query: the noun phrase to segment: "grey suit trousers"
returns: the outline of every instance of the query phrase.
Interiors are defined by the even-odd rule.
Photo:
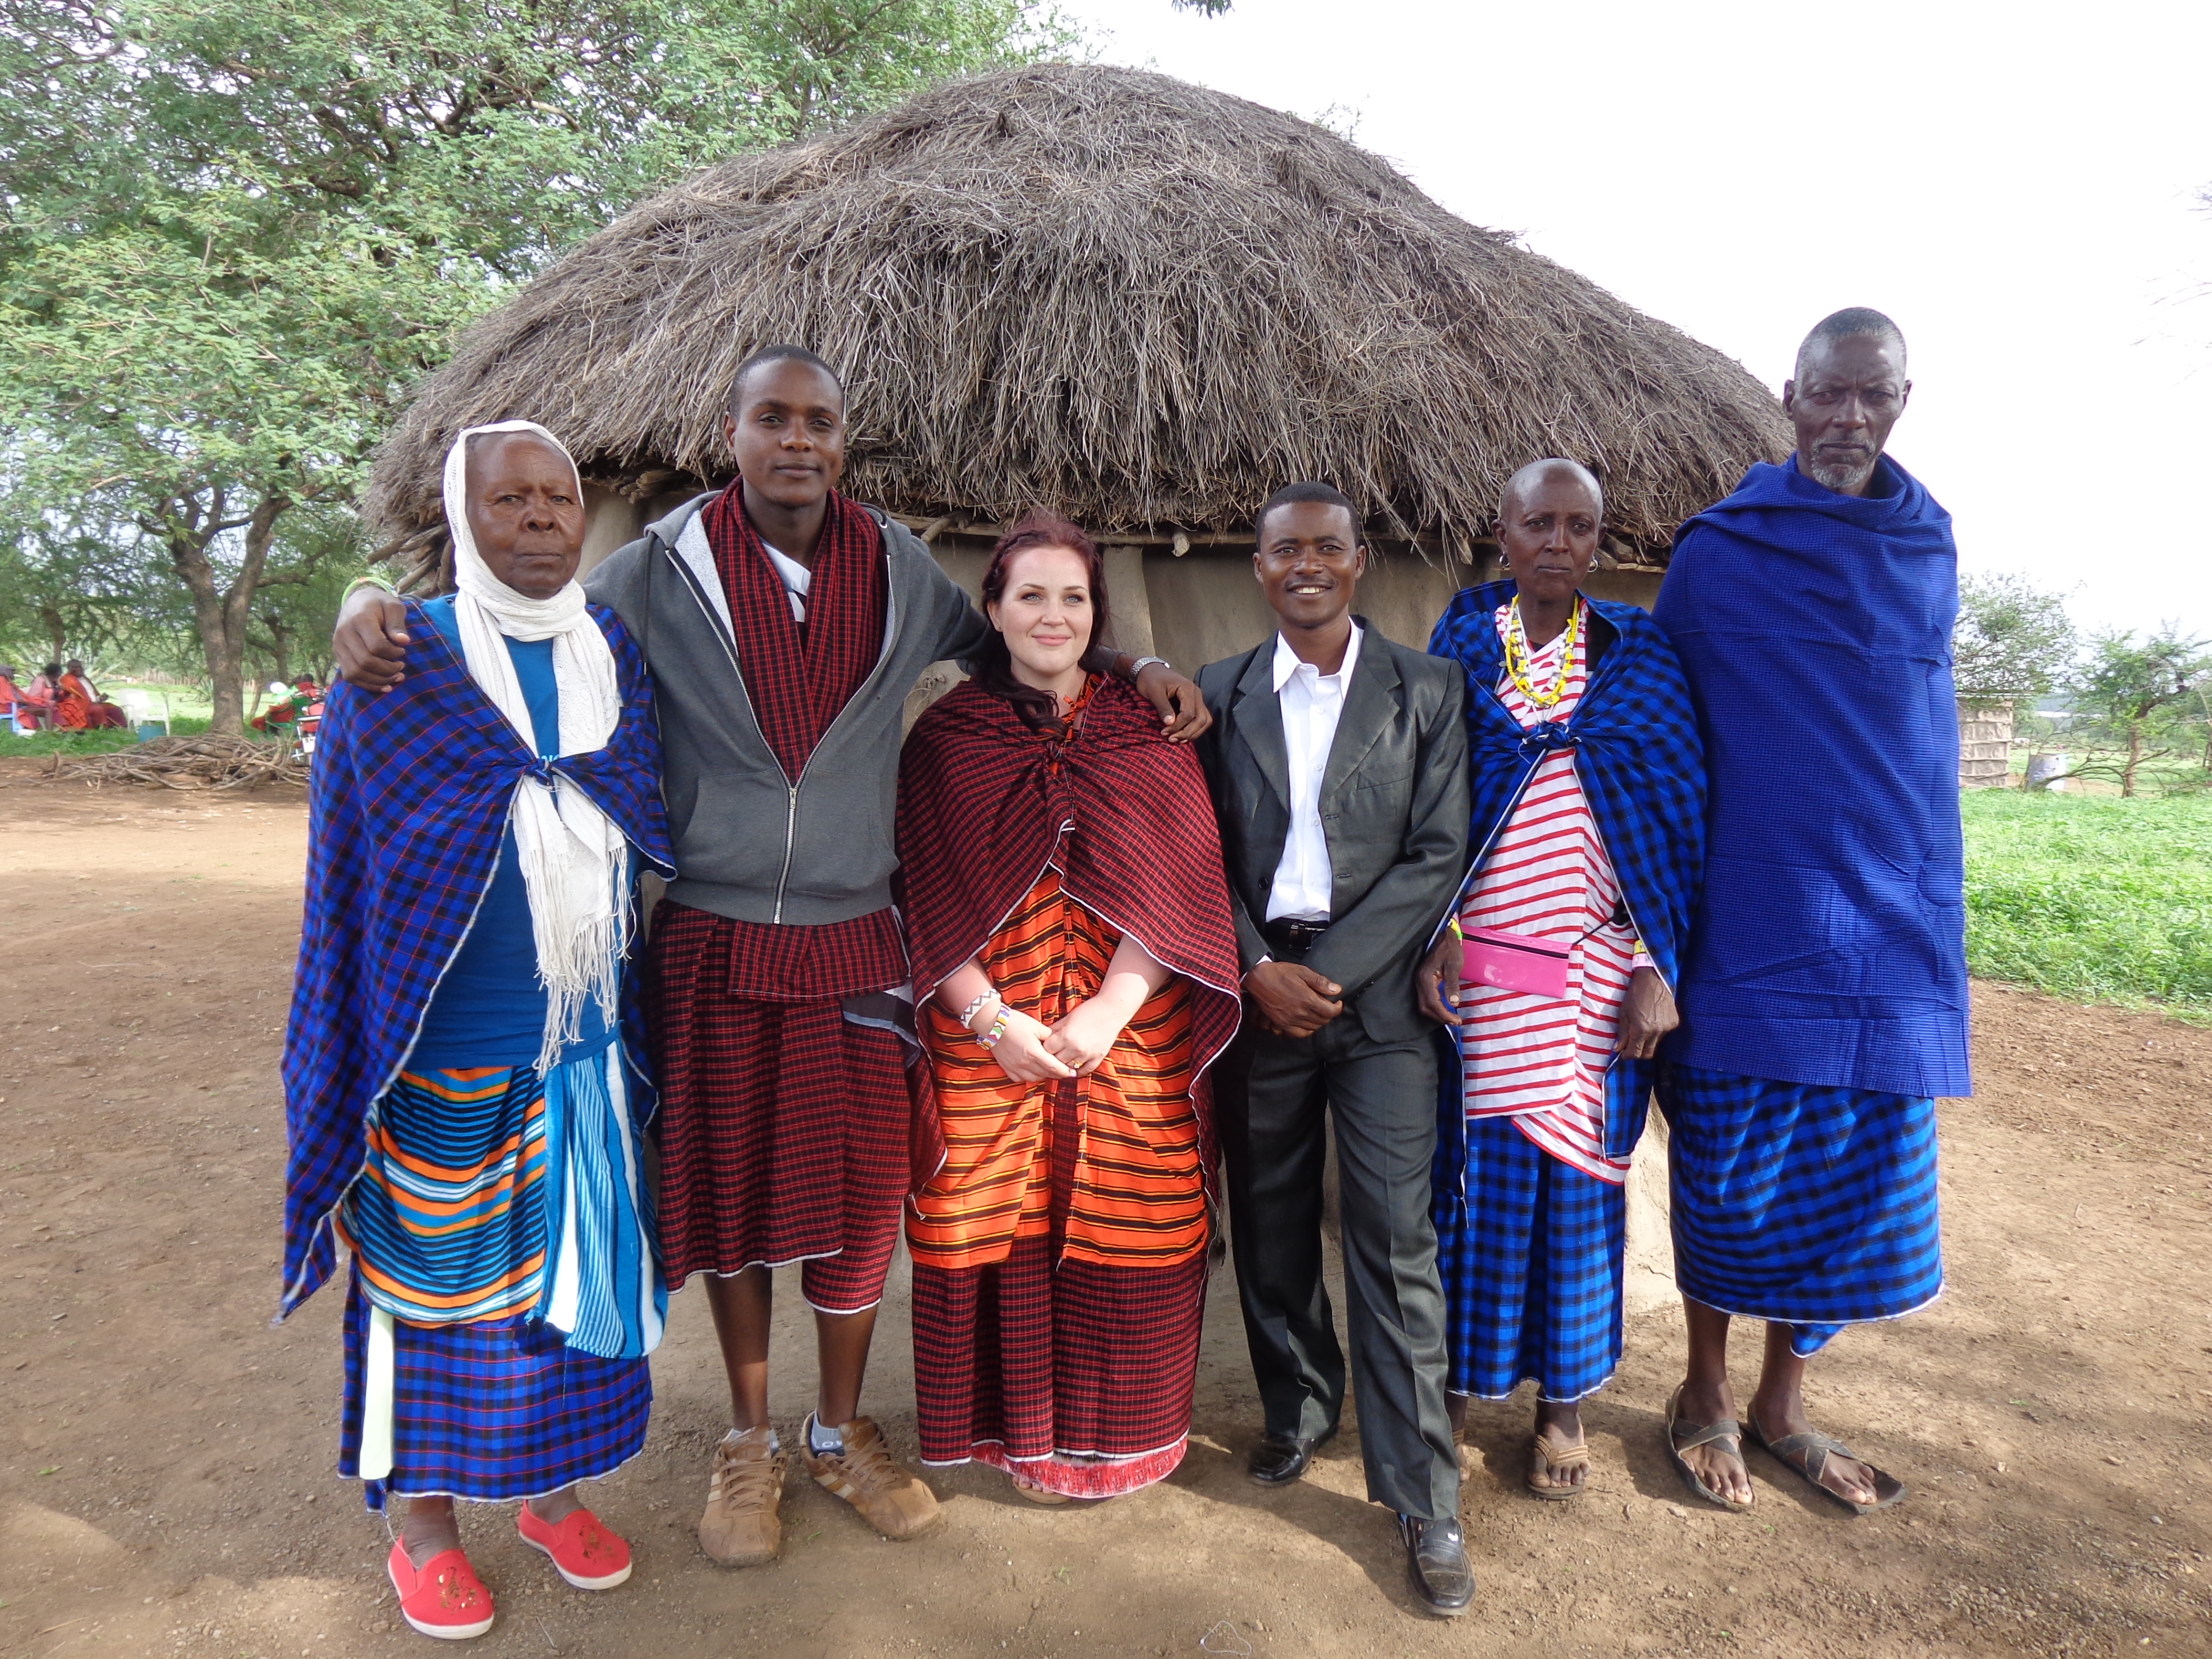
[[[1460,1478],[1446,1404],[1445,1311],[1431,1207],[1437,1094],[1435,1050],[1430,1040],[1377,1044],[1350,1010],[1305,1040],[1266,1033],[1248,1006],[1244,1030],[1216,1069],[1217,1117],[1225,1158],[1233,1252],[1246,1334],[1269,1432],[1316,1437],[1336,1424],[1345,1399],[1346,1367],[1323,1279],[1322,1237],[1326,1116],[1334,1117],[1352,1364],[1369,1498],[1400,1513],[1432,1520],[1456,1515]]]

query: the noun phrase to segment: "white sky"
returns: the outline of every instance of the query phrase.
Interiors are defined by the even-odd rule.
[[[1166,0],[1066,0],[1062,13],[1087,30],[1105,60],[1150,67],[1312,118],[1336,105],[1358,118],[1357,141],[1391,160],[1451,211],[1499,228],[1738,359],[1777,391],[1810,324],[1843,305],[1870,304],[1897,318],[1909,338],[1915,394],[1890,447],[1954,514],[1965,568],[2013,570],[2063,592],[2083,627],[2146,628],[2167,617],[2212,635],[2212,514],[2197,499],[2212,473],[2212,220],[2194,193],[2212,182],[2212,6],[2124,0],[2070,7],[1876,0],[1845,10],[1720,0],[1589,0],[1572,7],[1487,4],[1461,0],[1241,0],[1220,19],[1176,12]]]

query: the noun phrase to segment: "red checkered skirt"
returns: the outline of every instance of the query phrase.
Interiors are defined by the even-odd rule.
[[[859,1311],[879,1302],[897,1237],[910,1171],[907,1048],[895,1033],[845,1019],[840,998],[769,1002],[730,994],[731,945],[727,929],[686,924],[684,907],[665,906],[649,946],[651,1044],[660,1101],[656,1125],[662,1162],[657,1212],[666,1283],[678,1288],[696,1273],[734,1273],[753,1266],[804,1262],[803,1291],[809,1304],[826,1312]]]
[[[1207,1268],[1204,1250],[1170,1267],[1110,1267],[1064,1257],[1054,1269],[1049,1238],[1018,1238],[1004,1262],[961,1270],[914,1264],[913,1323],[921,1456],[929,1464],[982,1462],[1070,1497],[1103,1499],[1140,1488],[1172,1473],[1183,1457],[1191,1420]]]

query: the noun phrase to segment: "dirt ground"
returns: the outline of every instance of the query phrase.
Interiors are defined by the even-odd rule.
[[[1982,1094],[1944,1109],[1947,1294],[1917,1317],[1847,1334],[1814,1367],[1814,1416],[1914,1488],[1901,1510],[1863,1521],[1826,1508],[1754,1452],[1759,1507],[1746,1517],[1689,1505],[1661,1451],[1661,1413],[1680,1354],[1671,1310],[1635,1318],[1624,1374],[1589,1407],[1596,1487],[1575,1504],[1540,1504],[1518,1492],[1528,1402],[1477,1408],[1481,1459],[1464,1504],[1481,1591],[1474,1614],[1451,1625],[1423,1617],[1405,1586],[1390,1517],[1364,1501],[1355,1439],[1334,1444],[1304,1485],[1263,1494],[1241,1472],[1258,1420],[1225,1272],[1214,1284],[1192,1454],[1172,1480],[1110,1505],[1039,1511],[978,1468],[939,1474],[947,1523],[915,1544],[890,1546],[810,1482],[789,1488],[786,1559],[737,1573],[706,1563],[691,1538],[711,1444],[726,1423],[706,1307],[695,1291],[675,1298],[648,1449],[591,1497],[638,1551],[633,1583],[597,1597],[562,1588],[497,1509],[471,1510],[464,1530],[501,1613],[483,1655],[1832,1655],[2209,1653],[2212,1345],[2212,1152],[2205,1142],[2212,1030],[1984,988],[1977,1018]],[[8,987],[0,1026],[0,1652],[42,1656],[370,1656],[424,1650],[397,1619],[382,1569],[386,1534],[335,1474],[338,1295],[273,1329],[283,1134],[276,1068],[297,924],[305,812],[297,795],[214,800],[133,790],[98,794],[19,781],[0,793],[0,932]],[[881,1328],[870,1402],[896,1443],[914,1443],[904,1291],[897,1286]],[[787,1437],[811,1399],[811,1346],[787,1322],[775,1395]]]

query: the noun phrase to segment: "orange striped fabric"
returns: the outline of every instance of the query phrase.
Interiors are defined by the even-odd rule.
[[[1018,1238],[1061,1237],[1064,1256],[1101,1265],[1164,1267],[1187,1261],[1208,1242],[1199,1119],[1193,1104],[1192,986],[1176,975],[1144,1004],[1092,1076],[1027,1085],[1007,1079],[987,1049],[933,999],[921,1012],[921,1033],[930,1060],[948,1156],[915,1198],[907,1222],[909,1249],[916,1261],[946,1269],[1002,1263]],[[1098,990],[1121,934],[1066,895],[1058,867],[1049,867],[981,952],[982,964],[1011,1006],[1049,1025]]]

